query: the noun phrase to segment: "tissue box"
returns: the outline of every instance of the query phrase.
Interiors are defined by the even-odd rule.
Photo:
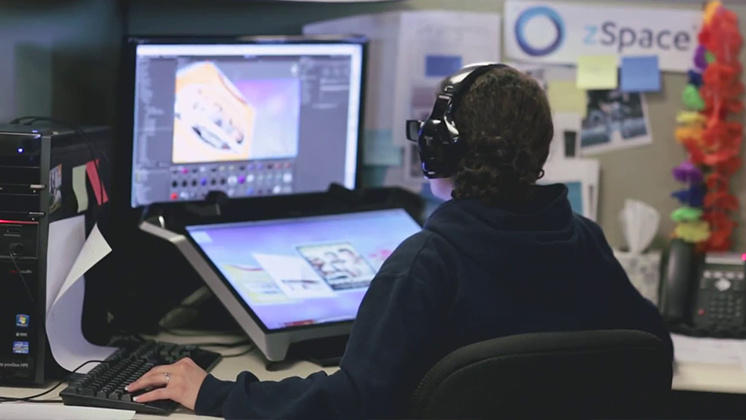
[[[660,269],[661,251],[652,251],[637,255],[614,250],[614,254],[624,269],[633,285],[644,297],[648,299],[658,307],[659,301]]]

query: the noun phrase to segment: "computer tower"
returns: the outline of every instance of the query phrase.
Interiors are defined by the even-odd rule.
[[[84,181],[89,204],[85,207],[79,185],[73,186],[73,169],[94,161],[98,162],[99,187],[105,187],[108,180],[108,152],[111,148],[111,130],[104,127],[80,129],[55,129],[29,125],[2,125],[0,129],[0,286],[0,385],[41,385],[46,380],[59,377],[63,372],[50,356],[45,327],[47,300],[47,258],[57,250],[48,248],[49,225],[53,222],[85,213],[87,234],[95,223],[106,223],[106,206],[99,207],[88,175]],[[101,282],[86,276],[86,291],[83,332],[91,342],[106,342],[106,315],[103,305]],[[76,196],[76,187],[81,197],[81,203]]]

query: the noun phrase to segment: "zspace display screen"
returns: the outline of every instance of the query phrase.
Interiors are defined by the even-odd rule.
[[[394,209],[345,214],[255,222],[194,226],[186,228],[188,235],[219,272],[228,284],[268,330],[272,330],[353,320],[371,281],[389,255],[408,237],[422,229],[404,210]]]

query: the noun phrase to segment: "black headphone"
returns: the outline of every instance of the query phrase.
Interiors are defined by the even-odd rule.
[[[465,66],[442,82],[432,111],[427,120],[407,120],[407,138],[411,141],[417,142],[423,173],[427,178],[446,178],[454,175],[465,148],[465,144],[460,138],[459,131],[456,126],[454,117],[462,99],[478,77],[495,68],[507,68],[505,64],[491,63],[479,63]]]

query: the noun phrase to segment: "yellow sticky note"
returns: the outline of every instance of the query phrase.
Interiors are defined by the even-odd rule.
[[[577,87],[581,89],[592,90],[597,90],[616,89],[618,86],[618,57],[614,55],[588,55],[579,57],[577,65]]]
[[[547,94],[550,105],[553,112],[565,112],[578,113],[584,118],[587,113],[587,92],[577,88],[576,83],[571,81],[557,80],[548,83],[547,90]]]
[[[78,205],[78,213],[88,210],[88,199],[86,183],[86,165],[81,165],[73,168],[72,179],[72,186]]]

